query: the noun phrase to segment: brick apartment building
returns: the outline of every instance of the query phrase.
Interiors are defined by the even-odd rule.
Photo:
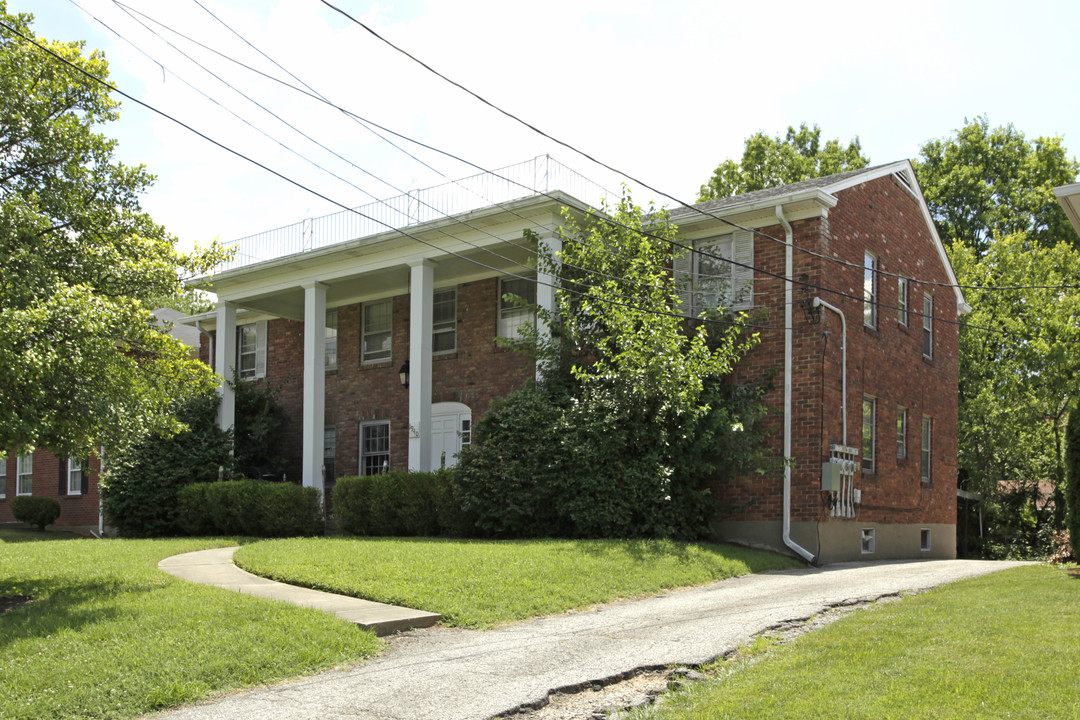
[[[767,396],[773,454],[793,458],[781,473],[733,479],[713,488],[731,513],[716,522],[717,536],[803,556],[817,563],[862,558],[955,556],[958,319],[965,305],[909,163],[905,161],[701,204],[672,213],[681,239],[699,250],[675,263],[675,273],[687,284],[686,302],[698,310],[727,292],[726,302],[751,313],[763,340],[736,371],[743,380],[774,372],[775,389]],[[218,309],[188,320],[202,332],[202,357],[223,374],[268,381],[289,415],[285,448],[290,478],[323,489],[337,477],[396,468],[425,469],[451,464],[490,402],[536,375],[532,362],[495,342],[532,318],[502,298],[511,292],[552,308],[555,295],[546,278],[527,271],[534,249],[523,240],[527,229],[556,250],[561,207],[595,205],[604,192],[551,160],[538,160],[360,209],[362,214],[340,213],[239,240],[236,258],[212,278]],[[220,422],[232,425],[233,402],[225,388]]]

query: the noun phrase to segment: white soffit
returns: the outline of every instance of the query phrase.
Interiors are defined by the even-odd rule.
[[[1067,216],[1077,233],[1080,234],[1080,182],[1068,185],[1054,188],[1054,194],[1066,213]]]

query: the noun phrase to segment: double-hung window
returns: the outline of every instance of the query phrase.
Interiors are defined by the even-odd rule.
[[[325,370],[337,370],[337,358],[338,309],[331,309],[326,311],[325,334]]]
[[[875,467],[875,429],[876,399],[868,396],[863,397],[862,449],[862,471],[874,473]]]
[[[265,377],[266,373],[267,322],[263,320],[254,323],[237,326],[237,358],[236,369],[239,378],[247,380]]]
[[[877,328],[877,301],[878,297],[877,288],[877,257],[867,250],[864,254],[864,268],[863,287],[864,303],[863,307],[864,325],[874,328]]]
[[[363,306],[362,319],[362,343],[361,358],[362,364],[371,364],[391,361],[392,352],[392,298],[366,303]]]
[[[680,289],[683,312],[695,317],[721,309],[748,310],[753,306],[754,246],[754,234],[747,231],[739,231],[716,237],[695,241],[691,252],[684,252],[674,258],[673,267],[675,280]]]
[[[923,356],[928,359],[933,359],[933,297],[929,294],[924,294],[923,299],[923,316],[922,320],[923,328]]]
[[[433,306],[432,345],[434,354],[451,353],[456,350],[456,333],[457,321],[456,312],[457,302],[456,289],[435,292],[433,296]]]
[[[932,431],[932,418],[924,416],[922,419],[922,434],[921,457],[920,468],[921,466],[921,481],[928,484],[931,480],[931,453]]]
[[[6,497],[7,462],[8,460],[6,453],[0,452],[0,498]]]
[[[83,494],[86,492],[85,477],[85,462],[75,458],[69,458],[67,462],[67,470],[66,475],[67,481],[66,494],[73,495]]]
[[[390,425],[389,421],[362,423],[360,443],[361,448],[360,469],[362,475],[373,475],[388,472],[390,455]]]
[[[897,414],[897,446],[896,455],[898,459],[903,459],[907,457],[907,445],[906,441],[907,429],[907,411],[905,407],[899,406]]]
[[[17,457],[16,495],[32,495],[33,468],[33,454],[28,454]]]
[[[517,340],[522,338],[522,328],[534,324],[536,316],[534,306],[536,302],[536,282],[529,279],[515,278],[500,278],[499,283],[499,309],[497,335],[501,337]],[[516,300],[511,298],[520,298]]]
[[[898,323],[906,327],[908,324],[909,300],[909,282],[907,278],[898,277],[898,295],[897,299],[898,313]]]

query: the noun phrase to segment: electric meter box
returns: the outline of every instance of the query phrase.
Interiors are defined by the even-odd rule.
[[[821,491],[839,492],[842,488],[842,471],[843,463],[835,462],[827,462],[822,463],[821,486]]]

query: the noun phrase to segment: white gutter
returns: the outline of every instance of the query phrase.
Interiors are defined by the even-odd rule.
[[[814,297],[813,304],[814,309],[820,306],[833,311],[840,317],[842,324],[842,338],[841,342],[842,354],[842,405],[843,427],[842,444],[847,446],[847,415],[848,409],[847,404],[846,361],[846,319],[843,313],[836,307],[823,300],[819,297]]]
[[[793,314],[793,234],[792,227],[784,215],[782,205],[778,204],[774,207],[776,216],[784,228],[786,241],[785,266],[785,285],[784,386],[784,438],[783,442],[784,468],[782,538],[785,545],[809,562],[813,562],[815,556],[790,538],[791,514],[791,466],[792,426]]]

